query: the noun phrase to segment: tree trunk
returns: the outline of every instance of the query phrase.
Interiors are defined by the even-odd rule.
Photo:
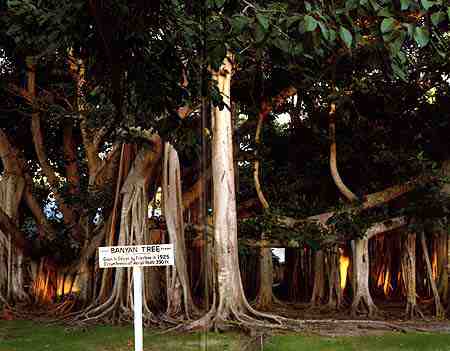
[[[417,295],[416,288],[416,233],[408,233],[403,241],[401,259],[402,273],[403,281],[405,286],[406,294],[406,307],[405,312],[406,318],[411,319],[418,317],[424,318],[423,314],[420,310],[417,304],[416,293]]]
[[[448,295],[448,259],[447,254],[448,250],[447,245],[448,235],[445,231],[440,228],[438,228],[434,236],[436,249],[437,261],[437,269],[438,289],[440,296],[446,298]]]
[[[256,307],[260,310],[270,310],[272,306],[273,300],[273,292],[272,288],[273,284],[273,269],[272,252],[270,248],[261,248],[260,250],[259,265],[260,269],[259,290],[257,296],[256,303]]]
[[[314,283],[312,295],[310,302],[312,308],[320,305],[324,302],[323,301],[325,294],[325,274],[324,267],[325,263],[324,258],[324,253],[321,249],[315,252],[314,259]]]
[[[435,305],[435,316],[440,319],[445,317],[445,312],[441,302],[438,290],[432,272],[432,268],[430,260],[427,246],[424,232],[422,231],[420,234],[420,240],[424,258],[426,264],[427,276],[430,283],[434,299]]]
[[[342,307],[343,295],[343,291],[345,287],[341,287],[340,266],[340,255],[338,247],[334,245],[327,253],[328,260],[327,265],[329,289],[328,300],[328,308],[338,310]]]
[[[131,169],[127,175],[120,192],[122,196],[120,218],[120,226],[118,236],[115,232],[116,228],[115,219],[111,217],[111,222],[106,228],[109,233],[107,240],[107,245],[138,245],[147,244],[149,240],[148,219],[148,206],[149,200],[148,191],[149,185],[155,178],[161,158],[162,150],[161,139],[156,135],[148,137],[150,144],[143,144],[135,158]],[[84,321],[101,319],[114,322],[130,319],[133,311],[132,289],[131,288],[132,282],[130,270],[126,268],[111,269],[111,274],[103,273],[99,295],[93,303],[80,313],[77,318]],[[144,284],[143,289],[144,293],[143,300],[144,318],[148,321],[155,321],[156,319],[147,302],[149,299],[145,292],[149,290],[145,284],[150,281],[144,277]],[[110,215],[115,218],[115,209]],[[115,206],[121,204],[115,200]]]
[[[368,244],[369,240],[366,238],[361,239],[357,239],[352,242],[353,252],[352,269],[353,267],[353,283],[354,295],[350,313],[355,316],[361,313],[366,313],[369,317],[373,317],[377,312],[377,308],[372,299],[369,289],[369,257]],[[360,310],[362,306],[364,310]]]
[[[162,187],[163,191],[164,213],[167,225],[170,241],[174,245],[175,255],[175,266],[167,268],[167,316],[178,316],[183,312],[189,320],[191,312],[196,310],[192,299],[190,283],[187,266],[185,239],[184,230],[183,205],[181,187],[181,173],[178,155],[174,148],[168,143],[166,143],[164,152],[163,183]]]
[[[212,166],[213,172],[214,218],[214,237],[215,253],[218,269],[217,275],[218,289],[218,302],[215,314],[215,323],[219,325],[233,317],[240,319],[241,315],[246,313],[246,309],[251,309],[244,294],[238,260],[237,223],[235,189],[233,152],[231,114],[227,106],[230,106],[230,91],[232,68],[231,57],[227,57],[219,71],[215,75],[226,106],[221,110],[216,107],[213,112]]]
[[[232,69],[232,58],[229,54],[225,59],[219,71],[214,73],[214,78],[217,82],[225,106],[221,111],[217,106],[213,111],[212,168],[213,179],[214,229],[213,233],[215,255],[217,267],[217,299],[213,299],[213,305],[209,312],[202,318],[190,324],[188,328],[201,328],[222,327],[229,319],[234,319],[243,324],[255,326],[264,324],[253,317],[269,318],[279,322],[277,317],[254,310],[249,304],[244,293],[239,266],[237,232],[237,222],[232,135],[233,131],[230,110],[230,93]]]
[[[23,255],[15,246],[11,235],[7,232],[0,232],[0,259],[3,259],[0,263],[5,268],[0,271],[0,295],[4,299],[11,303],[26,300],[28,296],[25,290],[25,283],[23,265]],[[6,174],[4,173],[0,180],[0,205],[4,213],[11,219],[14,224],[18,224],[17,217],[20,200],[21,200],[25,184],[24,179],[13,174]]]

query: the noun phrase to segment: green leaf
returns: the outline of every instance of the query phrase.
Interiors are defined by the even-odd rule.
[[[257,14],[256,17],[258,22],[264,30],[264,32],[267,32],[268,29],[270,24],[269,19],[268,17],[261,14]]]
[[[377,14],[379,17],[388,17],[388,18],[393,16],[393,15],[388,8],[384,8],[380,10]]]
[[[217,7],[218,8],[222,8],[225,2],[225,0],[215,0],[215,4]]]
[[[336,31],[334,29],[330,29],[329,32],[329,38],[330,42],[334,42],[336,39]]]
[[[408,9],[411,4],[411,0],[400,0],[401,4],[401,10],[403,11]]]
[[[350,31],[346,28],[342,26],[341,25],[339,32],[340,39],[344,41],[345,45],[349,48],[351,47],[353,39],[353,37]]]
[[[401,33],[404,34],[399,36],[389,44],[389,47],[391,51],[394,55],[398,55],[403,45],[405,38],[405,33]]]
[[[421,0],[421,3],[424,9],[427,10],[429,9],[436,4],[434,1],[426,0]]]
[[[436,26],[441,23],[441,22],[445,20],[446,16],[444,12],[440,11],[436,12],[431,15],[431,19],[434,26]]]
[[[304,28],[306,32],[310,32],[314,31],[317,27],[318,23],[316,19],[309,15],[305,15],[307,16],[304,16]]]
[[[391,18],[385,18],[381,23],[381,31],[382,33],[386,33],[392,31],[395,25],[395,19]]]
[[[292,51],[291,48],[290,42],[288,40],[282,39],[279,37],[278,37],[273,41],[273,45],[278,48],[282,51],[286,53],[290,53]]]
[[[260,25],[255,28],[255,40],[258,44],[259,43],[263,42],[266,36],[266,34],[264,30],[261,25]]]
[[[236,15],[231,18],[231,25],[234,33],[241,34],[244,30],[248,23],[248,18],[245,16],[240,15]]]
[[[372,7],[375,11],[379,11],[381,8],[382,7],[378,4],[377,0],[369,0],[369,1],[372,6]]]
[[[414,35],[414,39],[419,46],[419,47],[423,47],[427,45],[429,43],[430,37],[428,30],[424,27],[417,27],[415,30]]]
[[[330,33],[326,25],[323,23],[319,21],[318,23],[322,34],[325,40],[330,40]]]

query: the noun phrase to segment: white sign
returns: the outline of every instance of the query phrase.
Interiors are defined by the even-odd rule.
[[[100,268],[130,267],[141,266],[161,266],[174,265],[174,255],[173,244],[161,244],[159,245],[148,245],[126,246],[119,246],[99,247],[99,264]]]
[[[142,266],[161,266],[174,265],[174,253],[173,244],[163,244],[159,245],[118,246],[99,247],[99,268],[133,267],[133,284],[134,306],[134,321],[135,343],[135,351],[143,351],[143,336],[142,313]]]

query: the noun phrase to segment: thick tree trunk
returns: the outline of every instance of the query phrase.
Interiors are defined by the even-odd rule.
[[[17,249],[13,239],[9,232],[4,232],[0,231],[0,259],[3,259],[0,263],[4,268],[0,272],[0,295],[10,303],[26,300],[28,296],[25,290],[25,283],[23,265],[23,257],[22,252]],[[12,174],[3,174],[0,180],[0,205],[4,214],[8,216],[15,226],[18,223],[17,218],[19,205],[23,192],[25,184],[24,180],[19,176]]]
[[[214,245],[217,268],[217,296],[209,312],[202,318],[190,324],[188,328],[220,327],[233,318],[243,324],[255,326],[264,324],[253,317],[269,318],[278,322],[278,318],[255,310],[250,306],[244,293],[239,266],[237,232],[237,222],[234,169],[231,114],[228,108],[230,105],[232,65],[232,56],[227,56],[219,71],[214,73],[214,79],[218,82],[218,86],[223,98],[225,108],[221,110],[216,107],[213,111],[212,167],[213,180],[214,216]]]
[[[213,116],[213,127],[212,154],[214,209],[214,235],[215,255],[217,260],[218,302],[215,314],[215,324],[221,324],[227,320],[234,317],[239,319],[250,307],[244,294],[239,267],[238,258],[237,225],[233,152],[231,114],[227,106],[230,106],[230,87],[232,70],[231,57],[227,57],[219,71],[215,76],[224,100],[225,106],[222,111],[214,107]]]
[[[163,175],[163,193],[164,213],[167,225],[170,241],[174,245],[175,255],[175,266],[166,268],[168,272],[167,281],[167,315],[172,317],[181,315],[182,311],[189,320],[191,312],[196,310],[192,297],[187,265],[186,250],[184,231],[183,207],[181,187],[181,174],[180,165],[177,152],[169,143],[165,143]]]
[[[120,192],[122,196],[119,233],[115,236],[115,220],[111,220],[110,227],[106,227],[111,231],[107,238],[107,245],[138,245],[147,244],[149,240],[148,221],[148,188],[151,181],[155,178],[161,158],[162,148],[159,136],[154,135],[148,138],[151,145],[146,144],[142,145],[134,160],[132,168],[128,174]],[[98,298],[76,317],[84,321],[101,319],[112,321],[128,320],[132,316],[133,305],[131,272],[124,267],[112,270],[111,276],[104,273]],[[144,285],[149,280],[144,278],[144,284],[143,289],[144,293],[143,300],[144,317],[146,321],[155,321],[154,313],[149,309],[148,298],[145,293],[149,289]]]
[[[368,317],[372,317],[377,313],[377,308],[372,299],[369,289],[369,256],[368,245],[369,239],[366,238],[362,239],[357,239],[352,242],[353,254],[352,266],[353,270],[353,283],[354,295],[350,313],[354,316],[364,312]]]
[[[259,271],[260,275],[259,284],[259,289],[256,300],[256,305],[257,309],[265,311],[271,309],[273,301],[273,292],[272,288],[273,284],[273,269],[272,252],[270,248],[260,248],[259,267]]]
[[[319,306],[324,302],[325,292],[325,259],[323,250],[319,250],[315,252],[314,259],[314,283],[312,295],[310,302],[312,308],[313,307]]]
[[[411,319],[418,317],[424,317],[417,304],[416,293],[417,295],[416,288],[416,233],[407,233],[403,241],[401,259],[402,273],[403,281],[405,286],[406,294],[406,308],[405,312],[406,318]]]
[[[345,287],[341,287],[340,266],[340,255],[338,247],[334,245],[327,253],[327,259],[328,282],[329,286],[328,303],[328,308],[338,310],[342,307],[343,295],[343,291]]]
[[[447,254],[448,250],[447,245],[448,235],[445,231],[440,228],[438,228],[434,236],[435,248],[437,259],[437,272],[438,290],[441,297],[446,298],[448,295],[448,259]]]

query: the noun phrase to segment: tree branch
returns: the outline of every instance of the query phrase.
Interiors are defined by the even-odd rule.
[[[397,229],[401,228],[407,224],[407,218],[402,216],[403,217],[397,217],[373,224],[370,228],[368,228],[364,234],[365,238],[369,239],[377,235]],[[272,247],[270,248],[280,247],[284,248],[287,247],[292,247],[296,248],[300,247],[305,243],[301,241],[293,239],[267,239],[263,240],[251,239],[241,239],[240,244],[252,247]],[[347,240],[351,240],[353,238],[337,238],[333,239],[326,239],[319,243],[322,246],[326,246],[336,244],[344,244]]]
[[[329,126],[330,148],[330,168],[333,180],[335,184],[341,193],[345,198],[351,202],[359,200],[358,198],[345,184],[340,176],[337,166],[337,158],[336,135],[336,107],[335,103],[331,103],[329,115]]]

